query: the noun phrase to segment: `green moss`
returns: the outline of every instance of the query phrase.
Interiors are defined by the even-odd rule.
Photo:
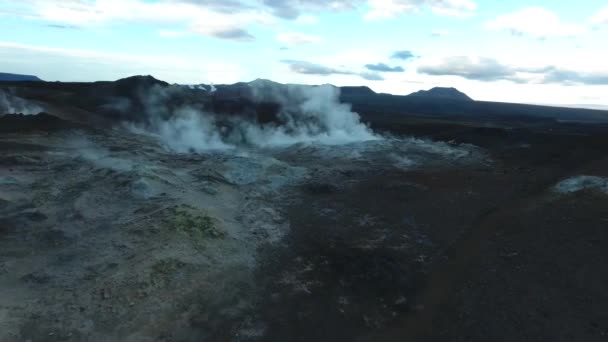
[[[198,240],[206,238],[217,238],[225,236],[216,226],[214,219],[206,214],[196,210],[193,206],[183,205],[169,208],[169,214],[166,220],[166,226],[173,231],[184,233],[194,240]]]

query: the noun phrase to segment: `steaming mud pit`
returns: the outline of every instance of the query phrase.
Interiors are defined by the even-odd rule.
[[[0,341],[126,340],[286,340],[298,335],[304,340],[321,335],[326,339],[354,337],[387,327],[401,315],[415,309],[412,300],[428,264],[444,243],[434,238],[433,222],[444,214],[441,209],[455,199],[450,195],[434,200],[436,208],[416,209],[429,200],[426,194],[434,175],[489,167],[483,151],[471,145],[452,145],[413,139],[385,139],[334,146],[299,144],[278,148],[237,149],[196,154],[168,152],[157,140],[121,131],[94,131],[86,129],[4,134],[0,142],[0,235]],[[453,235],[470,217],[453,217]],[[457,200],[479,202],[479,195],[468,194]]]

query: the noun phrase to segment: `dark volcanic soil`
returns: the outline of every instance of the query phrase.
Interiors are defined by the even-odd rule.
[[[467,123],[402,120],[390,129],[394,135],[423,137],[427,140],[402,139],[334,147],[308,145],[226,154],[176,154],[167,152],[146,136],[126,135],[121,131],[97,131],[58,124],[53,130],[23,129],[32,118],[12,117],[19,131],[4,126],[0,140],[0,340],[13,341],[129,340],[134,341],[602,341],[608,340],[608,186],[601,183],[608,175],[608,129],[602,126],[566,125],[502,128]],[[559,193],[556,184],[582,175],[597,176],[599,187],[590,183]]]
[[[608,296],[605,291],[608,275],[604,267],[608,261],[608,195],[603,191],[587,190],[565,195],[551,191],[552,186],[565,178],[581,174],[608,176],[608,140],[603,132],[587,135],[525,131],[512,134],[502,130],[502,140],[484,130],[462,129],[466,134],[454,134],[448,138],[475,143],[487,147],[494,164],[490,167],[406,171],[387,170],[380,167],[363,173],[343,171],[342,175],[325,183],[311,183],[301,188],[297,201],[287,206],[292,229],[281,246],[265,252],[265,262],[258,273],[265,294],[256,314],[268,325],[264,340],[336,341],[604,341],[608,336]]]

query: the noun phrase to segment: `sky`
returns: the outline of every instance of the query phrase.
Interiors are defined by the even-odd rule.
[[[48,81],[82,81],[113,80],[134,75],[151,75],[168,82],[186,84],[224,84],[263,78],[283,83],[351,85],[366,85],[378,92],[405,94],[438,86],[455,87],[477,100],[564,105],[608,105],[608,1],[592,0],[579,1],[531,0],[492,1],[487,0],[111,0],[0,0],[0,72],[32,74]]]

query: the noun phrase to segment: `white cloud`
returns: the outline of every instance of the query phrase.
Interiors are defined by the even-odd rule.
[[[433,12],[438,15],[448,16],[463,17],[473,15],[477,8],[477,4],[471,0],[447,0],[445,1],[437,0],[432,2],[430,6]]]
[[[290,72],[303,75],[322,76],[350,75],[359,77],[368,81],[381,81],[385,79],[378,73],[373,71],[356,71],[343,68],[338,68],[310,62],[298,60],[283,60],[282,62],[289,66]]]
[[[516,12],[500,16],[492,21],[486,23],[486,28],[497,30],[506,30],[517,35],[528,35],[533,37],[542,39],[552,37],[569,37],[581,35],[586,32],[586,28],[580,25],[562,22],[560,18],[554,13],[542,7],[528,7]]]
[[[200,34],[208,36],[212,36],[217,38],[233,40],[240,41],[251,41],[256,38],[253,36],[244,29],[234,26],[232,26],[227,23],[219,23],[204,21],[198,21],[190,27],[190,31]]]
[[[284,44],[285,44],[291,47],[296,46],[307,44],[318,43],[322,41],[322,38],[320,37],[297,32],[282,32],[277,35],[277,40]]]
[[[363,17],[367,20],[372,20],[393,18],[399,15],[418,12],[424,8],[430,8],[433,13],[443,16],[452,16],[461,17],[473,15],[477,8],[477,4],[471,0],[369,0],[368,4],[371,10]]]
[[[419,8],[418,6],[410,1],[390,0],[369,0],[370,11],[363,17],[367,20],[372,20],[392,18],[400,14],[416,12]]]
[[[271,23],[276,22],[277,18],[295,20],[300,23],[316,23],[317,19],[311,15],[328,11],[344,11],[353,10],[365,0],[335,0],[331,1],[319,0],[159,0],[154,2],[147,0],[27,0],[20,4],[19,9],[29,9],[30,14],[25,10],[23,16],[31,16],[48,21],[65,23],[80,26],[104,25],[119,22],[174,23],[182,24],[187,26],[193,22],[197,22],[199,27],[206,22],[233,24],[242,29],[253,23]]]
[[[419,73],[434,76],[457,76],[472,80],[483,81],[493,81],[512,78],[516,72],[510,67],[501,63],[495,59],[489,58],[465,56],[455,56],[453,57],[439,58],[426,60],[423,64],[419,65],[417,69]]]
[[[364,0],[258,0],[265,5],[265,9],[269,9],[274,15],[283,19],[294,20],[307,13],[317,13],[327,11],[333,11],[335,12],[353,10]]]
[[[425,8],[440,16],[466,16],[474,14],[477,6],[473,0],[335,0],[331,1],[321,0],[160,0],[153,2],[146,0],[28,0],[20,3],[19,8],[23,16],[49,22],[83,27],[116,25],[131,23],[154,25],[174,31],[190,31],[196,33],[225,39],[246,40],[254,39],[247,30],[252,24],[273,25],[281,19],[292,20],[297,24],[314,24],[318,22],[317,14],[329,11],[334,12],[354,11],[367,1],[369,12],[365,15],[366,19],[390,18],[401,14],[415,12]],[[166,27],[169,23],[176,27]]]
[[[181,29],[185,28],[191,32],[225,39],[248,40],[254,38],[245,30],[250,24],[270,24],[276,20],[268,13],[234,2],[208,1],[203,4],[192,1],[178,0],[167,0],[156,2],[149,2],[142,0],[99,0],[93,1],[71,0],[54,1],[40,0],[32,0],[26,3],[30,5],[33,17],[50,22],[69,24],[83,27],[130,23],[142,23],[154,25],[162,25],[173,24]],[[234,6],[234,11],[230,12],[225,8],[229,5]]]
[[[33,0],[31,2],[34,12],[39,18],[50,21],[66,23],[81,26],[99,25],[115,21],[140,21],[169,22],[177,20],[193,19],[199,11],[197,7],[191,4],[176,4],[170,5],[166,3],[148,3],[138,0],[102,0],[92,1],[70,0],[55,1]]]
[[[602,26],[608,26],[608,6],[606,6],[601,9],[591,18],[591,22],[593,25]]]
[[[492,58],[465,56],[447,56],[449,57],[431,58],[425,59],[417,68],[418,73],[433,76],[440,76],[461,77],[469,80],[489,82],[500,81],[509,81],[521,84],[549,84],[603,86],[608,85],[608,70],[604,65],[587,61],[577,64],[560,63],[550,64],[549,60],[541,64],[527,60],[511,63]]]

